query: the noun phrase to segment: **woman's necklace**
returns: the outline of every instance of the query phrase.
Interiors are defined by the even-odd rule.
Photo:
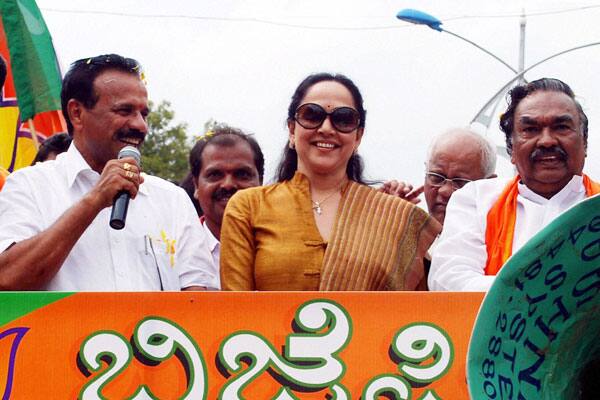
[[[321,206],[322,204],[336,193],[337,193],[337,189],[336,191],[331,193],[320,201],[316,201],[311,199],[312,203],[312,209],[319,215],[323,214],[322,213],[322,209]]]
[[[312,209],[319,215],[323,214],[322,213],[322,204],[325,202],[335,194],[339,192],[339,191],[343,185],[343,182],[336,190],[329,194],[324,198],[318,201],[316,201],[311,199],[312,205]]]

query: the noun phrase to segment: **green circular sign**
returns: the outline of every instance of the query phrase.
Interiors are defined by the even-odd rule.
[[[471,399],[513,399],[518,400],[579,399],[586,388],[581,383],[582,370],[600,357],[600,196],[595,196],[568,210],[540,232],[507,261],[485,297],[475,322],[467,358],[467,377]]]

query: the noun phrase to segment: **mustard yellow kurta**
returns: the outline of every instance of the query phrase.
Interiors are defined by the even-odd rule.
[[[292,180],[267,186],[251,188],[240,191],[231,198],[226,209],[221,232],[221,277],[223,290],[318,290],[320,277],[320,272],[326,246],[315,223],[312,209],[308,179],[304,175],[297,173]]]
[[[221,271],[222,289],[227,290],[400,290],[414,288],[423,272],[422,265],[416,267],[415,262],[421,262],[424,253],[439,230],[439,225],[422,210],[398,198],[380,193],[369,187],[351,182],[343,189],[329,248],[318,232],[311,205],[309,180],[303,175],[297,172],[292,180],[268,186],[246,189],[237,193],[228,203],[221,231]],[[346,264],[352,269],[346,271]]]

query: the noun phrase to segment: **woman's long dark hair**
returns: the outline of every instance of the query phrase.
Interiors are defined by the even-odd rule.
[[[351,79],[341,74],[319,73],[310,75],[302,81],[293,94],[288,110],[287,123],[294,122],[295,113],[301,102],[310,88],[317,83],[325,81],[334,81],[340,83],[349,90],[354,100],[355,105],[360,117],[360,121],[359,128],[365,128],[366,112],[363,105],[363,98],[358,88]],[[291,148],[286,144],[279,164],[276,171],[276,178],[277,182],[289,180],[293,177],[297,169],[298,159],[297,153],[295,149]],[[361,158],[358,154],[353,154],[348,162],[346,170],[348,178],[353,181],[363,184],[367,184],[363,177],[364,164]]]

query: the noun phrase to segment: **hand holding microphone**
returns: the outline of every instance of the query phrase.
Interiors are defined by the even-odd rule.
[[[125,225],[129,201],[131,197],[129,191],[121,190],[116,195],[113,200],[113,206],[111,211],[110,224],[111,227],[118,230],[123,229]],[[134,160],[135,166],[132,165],[127,162],[123,163],[122,166],[126,178],[130,179],[135,177],[136,172],[132,171],[132,169],[138,170],[141,159],[141,155],[138,149],[132,146],[126,146],[118,152],[118,159],[130,158]]]

